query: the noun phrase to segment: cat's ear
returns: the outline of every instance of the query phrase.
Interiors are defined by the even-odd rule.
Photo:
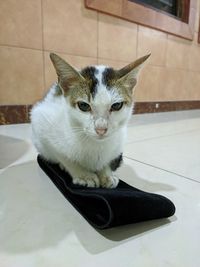
[[[147,54],[149,55],[144,56],[129,64],[121,69],[117,71],[118,82],[122,84],[127,88],[131,90],[133,89],[133,88],[136,84],[139,73],[143,66],[145,61],[149,58],[151,54]]]
[[[64,93],[74,84],[76,84],[84,81],[85,80],[83,76],[74,68],[59,56],[53,53],[50,53],[50,58],[55,68],[56,72],[58,76],[58,82],[61,88],[64,92]]]

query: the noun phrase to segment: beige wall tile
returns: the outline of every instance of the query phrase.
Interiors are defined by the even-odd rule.
[[[194,72],[185,70],[175,69],[162,67],[146,66],[140,76],[135,92],[135,97],[136,101],[171,101],[192,100],[200,100],[200,72]]]
[[[171,100],[169,101],[178,100],[186,100],[187,98],[187,89],[185,81],[185,77],[188,75],[188,71],[181,70],[179,69],[165,68],[165,69],[161,74],[159,87],[163,90],[163,95],[161,100]]]
[[[0,104],[31,104],[40,99],[52,83],[57,80],[55,71],[49,57],[49,52],[45,51],[44,58],[45,73],[43,75],[43,60],[42,41],[41,4],[42,2],[44,17],[44,39],[45,49],[49,51],[60,51],[59,55],[78,68],[82,68],[88,65],[94,65],[99,64],[106,65],[119,69],[139,57],[151,51],[152,56],[142,72],[135,93],[136,101],[149,101],[200,100],[200,46],[197,42],[199,14],[199,0],[195,28],[195,37],[193,42],[154,30],[111,16],[100,14],[97,22],[97,12],[84,8],[84,0],[17,0],[1,0],[0,5]],[[33,50],[29,49],[18,48],[15,46],[33,48]],[[45,74],[45,91],[43,80]]]
[[[42,97],[44,91],[43,80],[43,61],[42,52],[35,50],[18,48],[4,47],[0,46],[0,71],[1,75],[0,84],[0,104],[31,104],[38,100]]]
[[[84,57],[68,55],[66,54],[56,53],[70,64],[76,68],[79,69],[83,68],[89,65],[96,65],[97,63],[97,59],[95,58]],[[53,83],[56,81],[57,81],[57,76],[55,70],[51,61],[49,57],[49,52],[46,51],[45,54],[45,91],[47,91],[52,84]]]
[[[43,0],[44,27],[44,44],[45,50],[58,51],[71,54],[84,56],[97,57],[97,13],[94,11],[86,9],[82,0]]]
[[[155,65],[165,65],[166,54],[167,40],[167,34],[162,32],[151,29],[146,27],[140,26],[139,25],[138,38],[138,48],[137,55],[138,57],[142,56],[151,52],[151,56],[149,62],[150,64]]]
[[[99,58],[98,61],[98,65],[103,65],[117,69],[119,69],[125,66],[129,63],[131,62],[116,61],[107,59],[103,59]]]
[[[200,100],[200,73],[198,72],[188,72],[184,79],[186,90],[186,100]]]
[[[189,66],[187,67],[191,70],[196,71],[200,71],[200,46],[196,45],[192,45],[190,48],[190,49],[188,57],[189,57],[188,64]]]
[[[159,86],[161,74],[164,68],[155,66],[146,66],[141,72],[136,89],[135,90],[135,99],[138,101],[155,101],[161,99],[163,95],[163,91],[162,90]]]
[[[136,57],[137,31],[137,26],[133,23],[107,15],[99,14],[99,33],[98,52],[98,56],[101,58],[116,60],[127,61],[133,61]]]
[[[188,69],[188,63],[190,47],[192,44],[192,42],[185,40],[184,39],[168,35],[167,48],[167,52],[166,63],[167,67],[177,68]]]
[[[0,44],[5,45],[12,45],[31,48],[35,48],[42,49],[42,44],[41,9],[41,0],[33,0],[35,1],[27,0],[2,0],[0,3]]]

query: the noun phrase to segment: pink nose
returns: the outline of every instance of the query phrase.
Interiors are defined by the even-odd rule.
[[[107,132],[107,128],[96,128],[95,130],[98,135],[102,136]]]

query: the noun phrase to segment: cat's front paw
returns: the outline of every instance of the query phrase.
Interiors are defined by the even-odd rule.
[[[100,187],[100,184],[98,176],[94,173],[84,173],[82,174],[78,177],[74,177],[73,179],[73,183],[76,184],[88,187],[92,187],[92,188],[96,187]]]
[[[111,176],[103,175],[99,177],[100,181],[100,186],[104,188],[116,188],[119,182],[119,180],[116,176],[112,175]]]

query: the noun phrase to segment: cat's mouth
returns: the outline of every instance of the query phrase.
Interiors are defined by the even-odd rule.
[[[111,134],[110,136],[110,133],[107,132],[107,133],[103,135],[99,135],[95,133],[91,133],[90,131],[85,131],[86,136],[96,141],[100,141],[98,142],[104,141],[110,138]]]
[[[91,134],[93,135],[89,135],[93,140],[101,142],[102,141],[104,141],[108,139],[109,137],[109,135],[99,135]]]

